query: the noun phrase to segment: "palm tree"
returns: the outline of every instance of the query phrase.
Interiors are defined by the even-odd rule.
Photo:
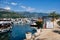
[[[54,11],[55,12],[50,13],[49,16],[51,16],[56,19],[60,17],[60,15]]]

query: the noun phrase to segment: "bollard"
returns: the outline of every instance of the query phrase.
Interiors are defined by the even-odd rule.
[[[26,38],[27,40],[31,40],[32,36],[32,33],[28,32],[26,34]]]
[[[37,33],[40,33],[40,29],[37,29]]]

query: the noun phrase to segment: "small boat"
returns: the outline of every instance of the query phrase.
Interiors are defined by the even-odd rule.
[[[29,26],[33,27],[37,27],[37,24],[35,23],[33,23]]]
[[[34,27],[35,27],[39,29],[39,28],[43,28],[43,26],[42,22],[38,21],[37,21],[35,22],[34,22],[29,26]]]
[[[3,33],[9,31],[12,27],[12,25],[11,20],[0,20],[0,33]]]

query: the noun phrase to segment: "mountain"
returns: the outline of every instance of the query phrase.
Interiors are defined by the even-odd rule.
[[[37,17],[48,16],[50,14],[46,13],[42,13],[32,12],[20,12],[17,14],[19,14],[26,17]]]
[[[13,11],[8,10],[0,8],[0,18],[17,18],[24,17],[19,14]]]
[[[47,13],[43,13],[31,12],[16,12],[8,10],[1,8],[0,9],[0,18],[22,18],[26,17],[29,18],[34,17],[39,18],[37,17],[47,16],[48,14]]]
[[[5,9],[1,8],[0,7],[0,11],[5,11]]]

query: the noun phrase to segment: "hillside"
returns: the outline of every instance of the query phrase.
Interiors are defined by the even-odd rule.
[[[19,14],[13,11],[10,11],[3,9],[0,8],[0,18],[15,18],[24,17]]]
[[[43,13],[31,12],[19,12],[17,13],[23,16],[31,18],[29,17],[35,17],[38,18],[36,17],[48,16],[48,13]]]
[[[39,17],[46,16],[49,15],[47,13],[43,13],[31,12],[16,12],[4,9],[0,8],[0,18],[21,18],[28,17],[26,18],[37,17],[35,18]]]

